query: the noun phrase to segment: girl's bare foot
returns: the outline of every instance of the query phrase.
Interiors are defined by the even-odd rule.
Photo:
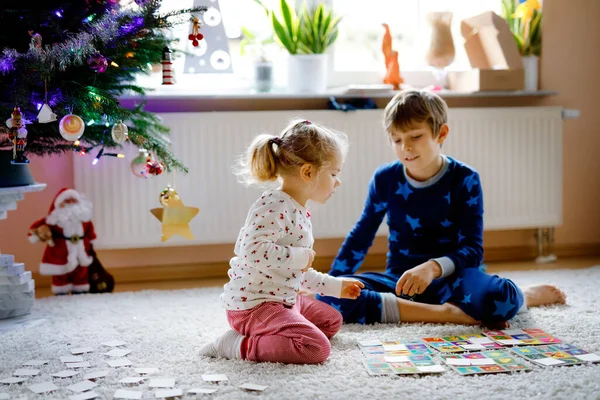
[[[560,304],[566,304],[566,294],[555,286],[544,284],[542,285],[536,285],[527,287],[522,290],[525,297],[527,307],[533,307],[545,305]]]
[[[449,303],[445,303],[441,305],[444,309],[445,319],[444,317],[445,322],[452,323],[467,325],[477,325],[481,322],[476,320],[467,314],[454,304]]]

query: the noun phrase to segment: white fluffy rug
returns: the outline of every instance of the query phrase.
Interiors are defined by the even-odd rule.
[[[12,329],[0,325],[0,380],[10,376],[19,368],[39,368],[41,373],[20,384],[0,385],[0,398],[56,398],[65,399],[74,394],[65,387],[82,380],[84,373],[97,370],[110,371],[93,390],[102,398],[111,399],[118,388],[143,391],[143,399],[154,398],[156,389],[149,387],[148,382],[128,387],[118,381],[123,378],[137,375],[132,368],[110,368],[105,361],[111,358],[103,354],[111,349],[100,344],[112,340],[122,340],[132,352],[126,356],[136,367],[155,367],[160,370],[149,378],[175,378],[175,387],[186,391],[194,387],[216,388],[215,394],[197,396],[222,399],[259,398],[272,399],[357,399],[361,398],[404,399],[514,399],[519,398],[600,399],[600,365],[541,368],[533,365],[533,372],[464,377],[451,370],[438,376],[410,377],[386,376],[370,377],[361,363],[362,355],[357,345],[358,340],[376,338],[392,340],[451,335],[472,332],[473,328],[463,326],[411,324],[366,326],[346,325],[332,341],[332,355],[324,365],[303,366],[206,359],[197,357],[198,348],[228,328],[224,312],[219,303],[220,287],[173,291],[155,291],[38,299],[29,322]],[[537,327],[591,352],[600,353],[600,318],[598,314],[600,266],[586,269],[570,270],[514,272],[502,274],[513,279],[519,285],[547,282],[559,285],[567,293],[569,305],[533,309],[512,321],[512,328]],[[91,347],[95,350],[82,356],[92,366],[78,376],[64,379],[52,378],[50,374],[66,369],[58,358],[69,354],[73,347]],[[35,395],[26,387],[31,384],[52,381],[60,389],[48,395]],[[202,382],[201,374],[222,373],[227,375],[229,383],[216,385]],[[247,382],[269,386],[263,393],[246,392],[238,387]],[[40,367],[21,367],[22,363],[32,359],[47,359],[49,363]]]

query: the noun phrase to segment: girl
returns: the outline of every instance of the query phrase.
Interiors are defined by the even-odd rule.
[[[318,272],[310,267],[316,254],[312,249],[313,242],[310,212],[305,208],[308,200],[325,203],[340,184],[338,177],[347,151],[347,138],[309,121],[294,121],[278,136],[260,135],[251,143],[239,174],[249,184],[281,180],[280,189],[266,191],[252,206],[238,237],[228,273],[230,280],[225,286],[221,299],[227,310],[227,319],[233,329],[201,348],[200,355],[263,362],[278,362],[302,364],[322,363],[330,354],[329,339],[338,332],[342,324],[342,316],[336,309],[311,297],[300,295],[299,291],[356,300],[364,284],[355,279],[337,278]]]

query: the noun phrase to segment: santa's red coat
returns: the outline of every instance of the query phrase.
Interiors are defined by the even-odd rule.
[[[56,225],[47,224],[45,217],[33,223],[30,228],[28,235],[30,242],[34,243],[40,240],[33,232],[33,230],[45,224],[49,226],[52,232],[52,239],[54,246],[47,245],[43,254],[40,266],[40,274],[45,275],[61,275],[69,273],[79,266],[88,266],[93,262],[92,251],[92,242],[96,237],[92,221],[82,222],[83,228],[83,239],[76,241],[70,241],[65,239],[63,233],[63,229]]]

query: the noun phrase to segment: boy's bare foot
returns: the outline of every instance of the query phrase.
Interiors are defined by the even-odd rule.
[[[444,309],[445,319],[444,317],[444,322],[460,324],[467,325],[477,325],[481,323],[478,321],[473,318],[460,309],[459,307],[453,304],[449,303],[445,303],[441,305]]]
[[[566,295],[559,289],[556,286],[544,284],[542,285],[536,285],[527,287],[522,290],[525,297],[527,307],[533,307],[545,305],[560,304],[566,304]]]

